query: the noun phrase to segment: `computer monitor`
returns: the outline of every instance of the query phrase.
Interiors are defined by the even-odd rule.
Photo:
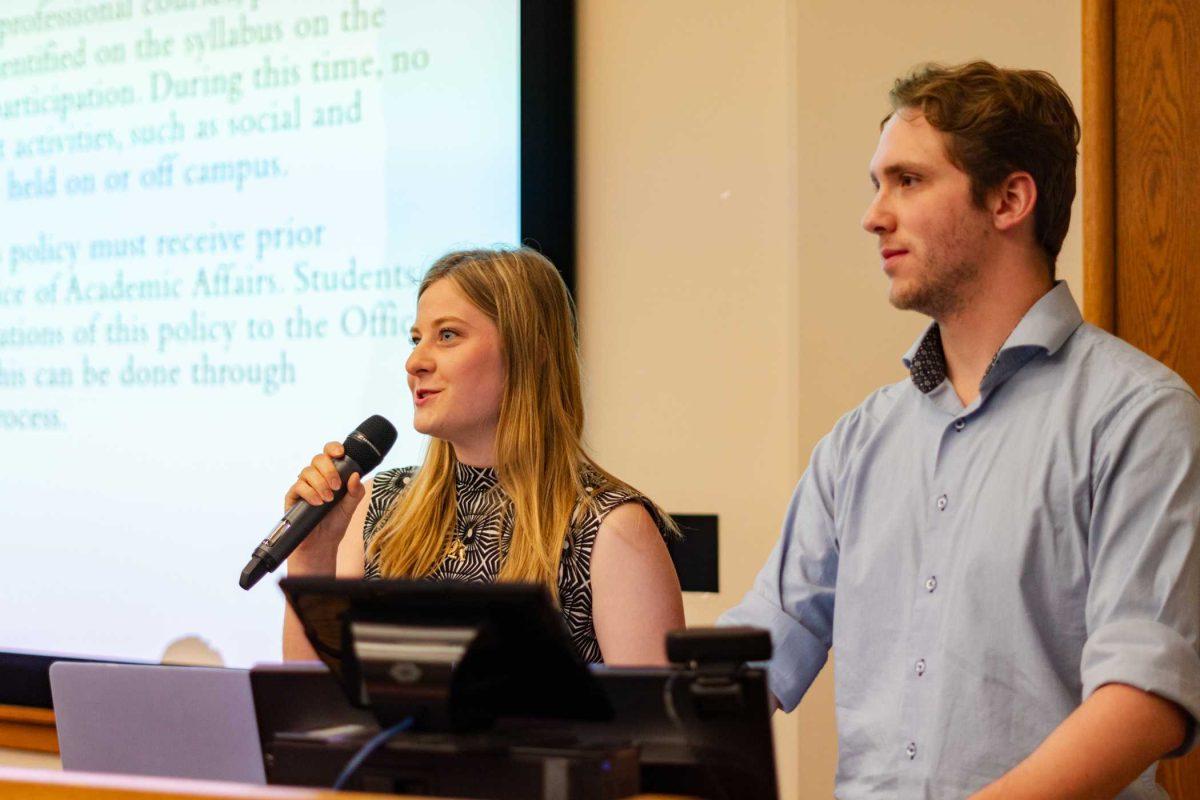
[[[459,582],[350,580],[322,578],[285,578],[280,584],[316,653],[336,677],[353,705],[369,709],[386,726],[411,716],[417,730],[485,730],[501,717],[603,720],[613,716],[607,698],[570,641],[564,623],[543,587],[529,584],[467,584]]]

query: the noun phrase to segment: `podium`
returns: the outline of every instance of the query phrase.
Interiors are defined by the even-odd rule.
[[[670,668],[587,668],[569,641],[561,617],[542,586],[517,584],[473,585],[404,581],[361,581],[320,578],[285,578],[280,584],[309,641],[329,671],[321,675],[274,668],[251,670],[251,681],[268,782],[290,785],[338,785],[370,791],[426,793],[439,796],[605,800],[651,791],[742,800],[773,800],[777,793],[766,673],[750,664],[770,657],[771,645],[767,631],[744,628],[699,628],[670,632],[665,641]],[[355,722],[329,702],[339,686],[343,703],[369,710],[377,725],[346,742],[340,722]],[[306,705],[321,699],[321,726],[292,718]],[[356,765],[334,784],[341,766]]]
[[[433,800],[410,795],[405,796],[286,787],[264,787],[222,782],[140,777],[89,773],[73,773],[0,767],[0,800],[396,800],[399,796],[411,800]],[[632,800],[687,800],[683,798],[659,795],[638,795]]]

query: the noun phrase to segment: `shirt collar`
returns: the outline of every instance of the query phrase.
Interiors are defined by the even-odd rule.
[[[474,467],[455,461],[455,468],[456,488],[460,495],[470,494],[490,489],[499,481],[496,469],[492,467]]]
[[[1041,353],[1052,355],[1058,351],[1083,321],[1080,311],[1064,281],[1058,281],[1053,288],[1039,299],[1026,313],[996,354],[980,386],[981,390],[990,389],[1004,380],[1036,354]],[[927,395],[946,379],[946,365],[938,324],[933,321],[902,358],[916,388]]]

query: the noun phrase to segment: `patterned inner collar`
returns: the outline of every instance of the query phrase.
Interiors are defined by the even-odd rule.
[[[928,329],[911,360],[909,368],[912,381],[922,393],[927,394],[941,384],[946,377],[947,369],[939,327],[935,322]]]
[[[947,366],[940,333],[940,326],[934,322],[926,332],[912,358],[909,366],[911,378],[914,384],[923,394],[927,394],[937,388],[947,378]],[[994,355],[982,378],[986,379],[996,365],[1003,348]]]

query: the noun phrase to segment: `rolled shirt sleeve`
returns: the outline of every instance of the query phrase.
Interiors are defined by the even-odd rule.
[[[808,468],[793,493],[780,536],[770,556],[742,601],[719,618],[718,625],[749,625],[769,630],[774,650],[768,666],[769,687],[783,709],[789,711],[796,706],[825,663],[831,643],[838,556],[834,522],[834,491],[838,444],[850,420],[846,418],[816,446]]]
[[[1191,717],[1186,740],[1173,755],[1182,755],[1196,744],[1196,721],[1200,716],[1200,554],[1196,545],[1200,522],[1200,403],[1186,388],[1151,386],[1124,405],[1120,414],[1099,433],[1094,453],[1093,506],[1088,545],[1090,580],[1086,602],[1087,638],[1080,663],[1084,699],[1108,682],[1126,684],[1175,702]]]

